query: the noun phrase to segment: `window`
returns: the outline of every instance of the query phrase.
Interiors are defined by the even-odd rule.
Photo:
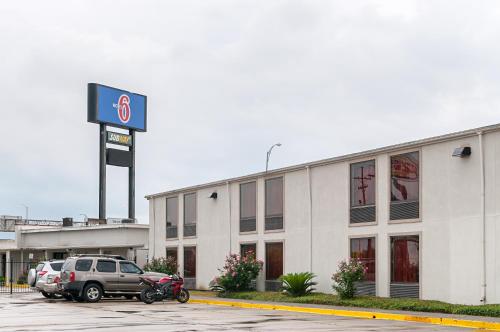
[[[256,182],[251,182],[249,183],[240,184],[240,232],[256,231]]]
[[[197,200],[196,193],[189,194],[185,194],[184,197],[184,237],[196,236],[197,206]]]
[[[250,244],[241,244],[240,247],[240,253],[241,257],[249,257],[250,255],[255,258],[256,256],[256,244],[254,243]]]
[[[350,252],[351,258],[355,258],[360,260],[367,268],[365,280],[368,281],[375,281],[375,269],[376,267],[375,262],[376,258],[375,253],[375,238],[356,238],[350,240]]]
[[[63,252],[54,252],[53,255],[53,259],[64,259],[65,253]]]
[[[100,272],[113,273],[117,272],[116,271],[116,265],[115,261],[99,260],[98,261],[96,266],[96,270]]]
[[[177,238],[178,214],[178,197],[171,197],[166,199],[166,226],[167,238]]]
[[[398,283],[419,283],[419,236],[399,236],[397,237],[391,237],[391,282]]]
[[[356,163],[350,165],[350,198],[351,204],[350,223],[370,222],[374,222],[376,213],[375,208],[376,183],[375,178],[375,160],[368,161]]]
[[[419,218],[419,153],[417,152],[405,153],[407,154],[396,155],[391,157],[391,196],[390,219],[391,220],[414,219]]]
[[[75,271],[89,271],[92,265],[93,261],[89,259],[79,259],[81,260],[77,260],[75,264]]]
[[[276,230],[283,229],[283,177],[266,180],[265,185],[265,230]]]
[[[130,262],[120,262],[120,272],[124,273],[141,274],[142,272],[142,270],[134,264]]]
[[[283,243],[266,243],[266,280],[277,280],[283,273]]]
[[[187,278],[196,278],[196,247],[185,247],[184,250],[184,277]]]
[[[166,251],[166,256],[167,258],[172,257],[175,261],[177,264],[178,260],[178,253],[177,248],[167,248]]]
[[[62,267],[63,263],[50,263],[50,265],[52,269],[52,270],[56,271],[60,271]]]

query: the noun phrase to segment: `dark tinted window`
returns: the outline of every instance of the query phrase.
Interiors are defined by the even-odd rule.
[[[283,178],[279,177],[279,178],[270,179],[265,181],[265,213],[266,217],[281,216],[283,215]]]
[[[374,159],[369,161],[361,162],[359,163],[351,164],[351,207],[371,205],[375,205],[375,163]]]
[[[367,269],[365,277],[365,280],[370,281],[375,281],[375,262],[376,258],[375,253],[375,238],[357,238],[355,239],[351,239],[351,258],[355,258],[360,260],[366,267]]]
[[[176,197],[166,198],[166,209],[167,227],[177,226],[178,222],[178,198]]]
[[[419,201],[419,153],[417,152],[408,153],[394,156],[391,157],[391,202],[404,202]]]
[[[283,243],[266,243],[266,280],[275,280],[279,278],[283,273]]]
[[[123,273],[129,273],[138,274],[142,272],[140,268],[139,268],[134,264],[130,262],[120,262],[120,271]]]
[[[63,264],[64,263],[50,263],[51,268],[55,271],[60,271]]]
[[[252,244],[241,244],[240,249],[241,257],[251,257],[256,258],[256,244],[254,243]]]
[[[196,247],[185,247],[184,250],[184,277],[187,278],[195,278],[196,276]]]
[[[391,237],[391,282],[400,283],[419,283],[419,236],[400,236],[400,237]]]
[[[240,219],[256,219],[256,182],[251,182],[249,183],[245,183],[240,185]]]
[[[177,262],[178,257],[177,248],[167,248],[166,251],[166,256],[167,258],[171,257],[172,258]]]
[[[98,260],[96,267],[97,271],[102,272],[107,272],[111,273],[116,272],[116,262],[112,261],[100,260]]]
[[[188,194],[184,195],[184,223],[185,225],[190,224],[196,224],[197,213],[196,208],[197,203],[196,202],[196,193],[191,193],[193,194]]]
[[[79,259],[75,264],[75,270],[78,271],[89,271],[91,267],[92,264],[92,260],[86,259]]]

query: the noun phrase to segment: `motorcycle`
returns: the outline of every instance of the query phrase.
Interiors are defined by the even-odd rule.
[[[142,286],[147,286],[141,292],[140,297],[143,302],[147,304],[151,304],[156,301],[171,300],[176,300],[181,303],[186,303],[190,297],[189,291],[183,287],[183,278],[176,275],[164,277],[157,282],[147,277],[139,277]]]

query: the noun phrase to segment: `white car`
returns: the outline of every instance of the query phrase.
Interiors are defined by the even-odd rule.
[[[28,283],[31,287],[35,287],[37,290],[41,292],[44,297],[49,298],[59,298],[62,296],[58,290],[57,283],[60,279],[60,271],[63,264],[65,260],[54,260],[50,261],[40,262],[35,269],[30,269],[28,276]]]

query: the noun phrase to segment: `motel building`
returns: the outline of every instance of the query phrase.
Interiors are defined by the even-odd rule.
[[[500,124],[498,124],[288,167],[150,195],[146,197],[149,201],[150,228],[149,239],[149,257],[175,256],[188,286],[206,290],[229,253],[245,253],[252,249],[264,263],[264,268],[256,283],[258,290],[276,290],[279,286],[278,277],[285,273],[310,271],[316,274],[317,292],[332,292],[331,277],[341,260],[351,257],[360,258],[368,267],[366,280],[358,285],[358,293],[387,297],[408,297],[466,304],[500,303],[500,185]]]

